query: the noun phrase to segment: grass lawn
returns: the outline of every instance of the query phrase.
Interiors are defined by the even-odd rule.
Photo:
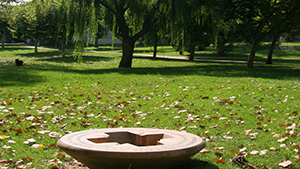
[[[0,51],[0,168],[60,168],[72,161],[71,157],[58,149],[56,143],[61,136],[67,133],[95,128],[124,127],[134,127],[157,128],[186,131],[198,135],[204,139],[207,145],[205,151],[197,154],[177,167],[175,169],[221,168],[242,168],[237,165],[232,165],[231,159],[243,154],[248,162],[244,168],[281,168],[286,165],[291,168],[299,168],[300,122],[300,64],[299,51],[275,51],[273,65],[265,65],[266,51],[258,51],[254,69],[246,69],[246,63],[228,62],[218,62],[219,58],[213,58],[209,60],[191,62],[177,59],[159,58],[154,59],[143,56],[134,56],[132,69],[117,68],[122,54],[116,53],[85,52],[82,63],[75,62],[69,53],[67,58],[61,58],[58,50],[40,49],[38,54],[34,54],[32,49],[19,46],[8,46]],[[226,60],[245,60],[249,49],[236,49],[227,55]],[[170,47],[159,47],[159,55],[176,56]],[[213,48],[205,51],[196,53],[197,56],[214,56],[216,52]],[[17,67],[13,64],[15,59],[20,59],[24,61],[24,66]],[[141,47],[136,50],[142,53],[150,53],[151,48]]]

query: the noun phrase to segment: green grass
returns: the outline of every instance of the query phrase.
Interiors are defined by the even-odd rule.
[[[300,64],[297,51],[274,51],[274,65],[265,65],[266,51],[258,51],[258,59],[255,63],[255,69],[248,70],[244,63],[227,62],[221,63],[219,59],[213,58],[209,60],[189,62],[177,59],[156,58],[137,56],[133,60],[133,68],[129,69],[117,68],[122,54],[112,53],[88,52],[84,54],[83,63],[74,62],[70,52],[67,58],[61,58],[58,50],[42,50],[37,54],[33,54],[33,49],[22,47],[10,46],[0,50],[0,128],[2,141],[0,140],[1,154],[0,161],[12,159],[10,163],[2,161],[0,167],[14,168],[27,165],[31,168],[50,168],[54,166],[60,167],[73,159],[61,151],[55,145],[60,137],[50,137],[48,132],[56,132],[61,134],[94,128],[121,127],[139,127],[183,130],[200,136],[206,141],[209,152],[197,154],[177,167],[175,169],[222,168],[240,168],[229,161],[236,156],[241,148],[246,147],[248,167],[252,166],[256,168],[281,168],[277,164],[288,159],[293,162],[290,168],[296,168],[300,166],[298,154],[300,141],[299,136],[300,124],[299,113],[300,97],[299,90]],[[227,55],[235,57],[228,61],[242,60],[246,57],[247,49],[236,49]],[[159,50],[159,55],[171,54],[172,50],[168,47]],[[25,66],[19,67],[14,66],[14,62],[17,58],[24,61]],[[214,56],[215,50],[209,49],[206,54],[198,52],[202,56]],[[265,155],[249,154],[253,151],[269,150]],[[250,134],[257,133],[256,138],[252,138],[244,133],[251,128]],[[35,139],[35,143],[23,144],[30,138]],[[146,47],[141,47],[136,50],[148,52]],[[32,148],[31,144],[38,144],[41,148]],[[281,143],[277,141],[285,137],[289,138]],[[215,162],[222,155],[223,162]],[[296,125],[294,129],[286,129],[294,124]],[[270,151],[271,147],[275,147],[277,151]],[[188,115],[194,119],[188,121]],[[142,123],[138,126],[134,126],[138,122]],[[179,113],[182,109],[187,112]],[[125,103],[132,100],[136,102]],[[281,147],[283,143],[287,147]],[[228,99],[223,101],[218,99]]]

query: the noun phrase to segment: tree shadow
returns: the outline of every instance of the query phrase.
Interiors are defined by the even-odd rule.
[[[195,160],[197,159],[188,158],[190,159],[186,160],[177,166],[172,168],[173,169],[219,169],[219,167],[213,164],[209,163],[205,161]]]
[[[5,46],[5,48],[0,48],[0,52],[10,51],[9,52],[20,50],[28,50],[26,51],[31,50],[33,49],[23,46]]]
[[[78,61],[76,60],[72,57],[52,57],[50,58],[41,58],[36,60],[39,61],[53,62],[57,63],[74,63]],[[113,57],[97,56],[82,56],[82,62],[88,64],[94,62],[96,62],[107,61],[113,60],[117,57]]]
[[[20,54],[20,56],[25,57],[35,57],[39,58],[44,57],[48,57],[61,56],[61,51],[57,50],[53,49],[55,50],[47,51],[43,51],[36,53],[32,52],[34,53],[28,53]],[[65,53],[67,54],[70,52]]]
[[[247,59],[249,58],[245,57],[226,57],[206,56],[196,56],[194,61],[190,61],[189,62],[188,57],[185,59],[178,58],[177,60],[175,57],[171,58],[166,58],[156,57],[158,58],[139,56],[135,56],[134,59],[146,59],[154,61],[156,60],[159,61],[171,61],[186,62],[205,63],[225,63],[223,64],[230,63],[235,64],[237,63],[244,64],[246,68]],[[273,60],[274,66],[279,65],[296,65],[300,66],[300,60],[286,59],[282,59],[276,58],[274,59]],[[255,63],[259,63],[260,67],[262,64],[266,66],[272,66],[270,65],[265,65],[265,63],[267,59],[262,57],[255,57],[255,61],[254,66],[255,67],[258,65]]]
[[[189,75],[202,76],[225,77],[251,77],[255,78],[276,79],[285,79],[300,78],[300,70],[292,66],[277,66],[271,65],[256,66],[255,69],[247,69],[245,64],[241,64],[235,63],[236,64],[216,63],[210,63],[212,64],[199,65],[183,66],[177,67],[173,66],[167,67],[151,67],[129,68],[119,68],[97,69],[93,68],[89,69],[79,70],[71,67],[49,66],[46,70],[39,67],[31,67],[31,69],[42,71],[54,71],[70,73],[87,74],[92,74],[99,75],[109,73],[117,73],[127,75],[133,74],[140,75],[157,75],[174,76]]]
[[[286,59],[299,57],[300,53],[300,51],[286,50],[274,50],[273,57],[274,58],[286,58]],[[263,51],[259,51],[256,53],[262,54],[266,56],[268,56],[268,54],[269,50],[261,50]]]
[[[31,72],[31,68],[24,67],[24,66],[20,67],[9,65],[7,66],[0,66],[0,86],[27,86],[45,81],[44,78],[44,77],[36,75]]]

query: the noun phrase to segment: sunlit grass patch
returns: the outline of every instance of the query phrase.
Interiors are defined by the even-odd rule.
[[[55,144],[62,135],[72,132],[94,128],[131,127],[162,128],[185,131],[198,135],[207,142],[206,151],[197,154],[176,168],[198,168],[203,165],[212,168],[238,168],[229,161],[239,154],[244,154],[249,166],[253,166],[257,168],[278,168],[280,163],[289,160],[293,163],[289,166],[297,167],[299,163],[299,131],[300,127],[299,114],[300,97],[299,92],[299,65],[282,65],[278,64],[266,66],[261,63],[252,70],[246,69],[246,64],[236,63],[194,62],[138,56],[133,59],[133,69],[117,68],[122,54],[110,53],[85,52],[82,63],[76,63],[70,53],[66,58],[62,58],[51,50],[43,50],[45,55],[34,55],[32,49],[19,49],[7,48],[0,51],[2,61],[13,62],[16,57],[24,60],[25,66],[17,68],[13,63],[9,65],[0,65],[0,127],[1,167],[14,168],[24,166],[31,168],[50,168],[55,166],[61,167],[73,159],[58,149]]]

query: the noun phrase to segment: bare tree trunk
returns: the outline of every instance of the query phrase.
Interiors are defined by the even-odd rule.
[[[95,43],[94,47],[98,48],[98,44],[99,38],[97,36],[95,39]]]
[[[5,30],[2,38],[2,48],[5,48],[5,43],[6,37],[6,33]]]
[[[35,53],[38,53],[37,47],[38,45],[38,39],[35,39]]]
[[[194,61],[194,60],[195,46],[194,45],[190,46],[189,47],[189,51],[190,49],[189,53],[190,51],[189,61]]]
[[[123,52],[121,61],[119,65],[119,69],[121,67],[124,67],[131,68],[133,55],[134,48],[134,44],[135,42],[130,38],[126,38],[128,39],[124,39],[122,44],[122,48]]]
[[[158,41],[157,36],[155,36],[154,47],[153,58],[156,58],[157,53],[157,49]]]
[[[254,58],[255,60],[255,54],[257,49],[258,43],[259,45],[259,40],[255,39],[252,41],[251,49],[248,59],[247,64],[247,68],[253,68]]]
[[[275,34],[277,35],[273,34],[273,39],[269,50],[268,57],[266,63],[267,64],[272,64],[272,57],[274,49],[276,45],[276,43],[280,34]]]
[[[64,42],[62,40],[61,45],[61,49],[63,59],[65,56],[65,46],[66,46]]]
[[[224,55],[224,51],[225,45],[224,47],[225,43],[223,42],[219,42],[218,45],[218,51],[217,55],[219,56],[223,56]]]

